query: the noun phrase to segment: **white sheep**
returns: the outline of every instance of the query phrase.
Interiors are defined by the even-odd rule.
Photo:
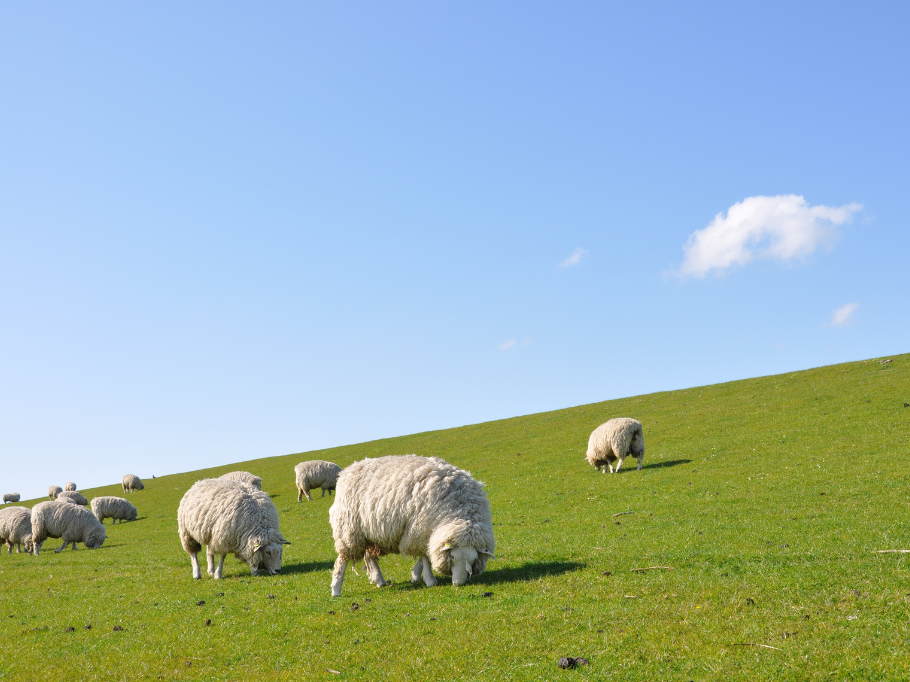
[[[21,550],[31,554],[32,545],[31,511],[24,507],[13,506],[0,509],[0,542],[5,542],[8,548],[8,553],[12,553],[12,549],[15,544],[17,553]]]
[[[616,418],[608,421],[596,428],[590,435],[586,457],[587,461],[599,471],[606,473],[608,467],[611,472],[618,473],[626,457],[632,455],[638,458],[638,470],[642,470],[642,462],[645,450],[642,425],[640,421],[629,418]]]
[[[190,555],[194,579],[201,579],[201,573],[198,562],[198,553],[204,544],[207,549],[207,572],[216,579],[222,579],[225,556],[230,553],[248,564],[254,576],[262,572],[272,575],[280,573],[283,545],[290,544],[279,531],[279,519],[277,511],[268,494],[236,481],[220,478],[197,481],[183,497],[178,508],[178,531],[183,548]],[[216,569],[213,557],[221,555]]]
[[[112,523],[136,520],[138,512],[136,507],[127,500],[123,498],[112,496],[95,497],[91,501],[91,509],[99,522],[103,523],[105,518],[112,518]]]
[[[66,490],[57,494],[56,500],[61,501],[62,499],[67,498],[79,505],[86,506],[90,503],[85,496],[78,492]]]
[[[32,510],[31,521],[34,554],[38,555],[45,540],[49,537],[63,539],[63,544],[54,551],[60,553],[68,544],[72,543],[72,548],[76,551],[76,542],[82,542],[88,549],[95,549],[101,546],[106,538],[105,528],[87,508],[81,506],[53,501],[38,503]]]
[[[75,499],[69,496],[64,496],[60,495],[55,501],[66,504],[79,505],[79,502]]]
[[[361,460],[342,470],[337,483],[336,498],[329,512],[337,556],[333,572],[332,596],[340,596],[347,562],[364,559],[370,579],[378,588],[386,584],[378,564],[379,555],[395,553],[418,557],[411,574],[413,583],[423,579],[428,588],[437,584],[431,570],[451,576],[454,585],[463,585],[469,576],[481,573],[495,550],[490,508],[482,484],[466,472],[438,458],[404,455]]]
[[[56,499],[56,496],[64,490],[59,486],[53,485],[48,488],[48,495],[51,500]]]
[[[252,486],[258,490],[262,490],[262,478],[251,473],[243,471],[233,471],[220,476],[221,479],[232,480]]]
[[[73,482],[66,482],[64,486],[64,490],[67,491],[76,491],[77,487],[75,483]]]
[[[9,493],[3,495],[3,504],[10,503],[15,503],[20,501],[20,497],[19,493]]]
[[[342,469],[338,465],[331,462],[320,460],[313,460],[302,462],[295,466],[295,474],[299,503],[305,495],[308,501],[312,499],[309,493],[310,490],[321,488],[323,498],[327,489],[330,494],[335,490],[338,476]]]
[[[128,474],[123,476],[122,481],[122,487],[125,494],[130,492],[144,490],[144,485],[140,478],[133,474]]]

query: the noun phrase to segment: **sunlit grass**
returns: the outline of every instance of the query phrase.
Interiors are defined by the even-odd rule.
[[[910,663],[908,606],[910,556],[874,554],[873,550],[910,547],[906,522],[910,407],[910,356],[897,356],[888,364],[866,361],[713,386],[642,396],[501,421],[153,479],[129,498],[141,511],[137,522],[108,527],[109,538],[102,550],[0,556],[0,679],[202,679],[537,680],[570,677],[617,680],[698,679],[906,679]],[[441,456],[484,480],[494,513],[498,560],[465,587],[411,587],[409,559],[383,557],[383,572],[395,583],[380,590],[349,570],[341,599],[329,598],[333,554],[327,497],[297,504],[293,465],[306,458],[330,459],[344,466],[365,456],[412,453]],[[236,468],[257,473],[281,513],[282,531],[290,540],[282,576],[251,578],[247,567],[232,559],[225,563],[225,579],[194,581],[176,532],[176,505],[192,481]],[[635,416],[645,425],[645,469],[599,475],[583,460],[588,433],[613,416]],[[568,672],[556,667],[560,656],[585,656],[591,664]],[[89,496],[123,493],[114,485],[85,492]]]

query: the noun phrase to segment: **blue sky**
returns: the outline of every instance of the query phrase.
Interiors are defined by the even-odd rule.
[[[906,3],[465,3],[301,4],[277,3],[5,4],[0,19],[0,487],[31,497],[70,479],[85,487],[118,481],[123,472],[149,476],[648,393],[910,351],[908,279],[910,6]]]

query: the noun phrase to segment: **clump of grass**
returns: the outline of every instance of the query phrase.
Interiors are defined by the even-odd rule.
[[[141,513],[137,522],[108,527],[109,539],[101,550],[0,556],[0,679],[203,679],[538,680],[567,675],[595,679],[903,679],[910,666],[906,554],[877,554],[876,550],[910,548],[904,512],[909,473],[905,464],[910,427],[910,355],[885,364],[869,361],[632,398],[304,454],[276,457],[145,481],[146,489],[129,497]],[[412,453],[441,456],[485,481],[494,516],[498,559],[464,588],[410,586],[410,560],[394,556],[383,558],[383,572],[395,582],[381,591],[369,586],[364,572],[347,576],[342,599],[330,599],[330,573],[334,555],[327,511],[331,498],[296,503],[293,466],[303,459],[327,459],[344,465],[367,456]],[[195,480],[239,468],[257,473],[281,513],[282,531],[291,541],[281,576],[252,578],[245,564],[226,562],[224,581],[194,581],[177,537],[176,510],[181,496]],[[599,423],[616,416],[633,416],[645,423],[645,469],[600,476],[583,460],[588,435]],[[582,656],[591,663],[566,672],[556,667],[559,658]],[[87,496],[118,494],[119,484],[88,491]]]

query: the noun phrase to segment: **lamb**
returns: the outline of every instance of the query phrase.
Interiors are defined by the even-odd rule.
[[[64,498],[68,498],[79,505],[86,506],[90,503],[85,496],[78,492],[66,490],[57,494],[56,500],[59,501]]]
[[[219,478],[223,479],[237,481],[251,486],[260,491],[262,487],[262,478],[251,473],[243,471],[237,471],[224,474]]]
[[[59,486],[53,485],[48,488],[48,495],[50,499],[55,499],[58,494],[64,490]]]
[[[20,501],[20,497],[19,493],[11,493],[3,495],[3,504],[10,503],[15,503]]]
[[[606,473],[608,467],[611,473],[618,473],[626,457],[633,454],[638,460],[638,470],[642,470],[642,462],[645,450],[642,425],[640,421],[629,418],[616,418],[608,421],[596,428],[590,435],[586,457],[587,461],[599,471]]]
[[[91,499],[91,509],[98,521],[103,523],[105,518],[112,518],[112,523],[136,520],[138,512],[136,507],[132,505],[129,501],[123,498],[112,496],[102,496]]]
[[[133,474],[128,474],[122,477],[122,486],[124,493],[128,493],[134,491],[144,490],[144,485],[139,477]]]
[[[335,490],[338,476],[342,468],[331,462],[320,460],[313,460],[299,463],[295,466],[296,482],[298,493],[298,503],[305,494],[308,501],[312,500],[308,490],[322,488],[321,498],[325,496],[326,489],[331,494]]]
[[[32,553],[32,542],[31,511],[24,507],[14,506],[0,509],[0,542],[5,542],[8,548],[8,553],[12,553],[13,544],[15,545],[17,553],[20,553],[20,548],[27,553]]]
[[[54,551],[60,553],[68,544],[72,543],[72,548],[76,551],[76,543],[81,542],[89,549],[99,548],[106,539],[106,529],[87,508],[81,506],[53,501],[38,503],[32,510],[31,519],[31,529],[34,554],[38,555],[45,540],[50,537],[63,539],[63,544]]]
[[[77,487],[75,483],[71,482],[67,482],[64,486],[64,490],[67,491],[76,491]]]
[[[482,573],[495,548],[490,508],[481,483],[465,472],[439,458],[404,455],[362,460],[347,467],[339,476],[335,501],[329,511],[337,557],[331,585],[333,598],[340,595],[347,562],[364,559],[370,580],[378,587],[386,585],[378,564],[378,557],[384,554],[397,553],[418,557],[412,571],[412,583],[423,579],[428,588],[437,585],[432,570],[451,576],[453,585],[463,585],[470,576]]]
[[[237,481],[221,478],[199,480],[182,497],[178,510],[178,529],[183,548],[190,555],[194,580],[202,578],[197,557],[202,545],[207,546],[207,571],[216,579],[223,578],[223,565],[226,554],[232,553],[250,566],[251,574],[255,576],[262,572],[272,575],[280,573],[283,547],[290,544],[280,532],[278,513],[268,494]],[[221,556],[216,568],[214,561],[215,553]]]

